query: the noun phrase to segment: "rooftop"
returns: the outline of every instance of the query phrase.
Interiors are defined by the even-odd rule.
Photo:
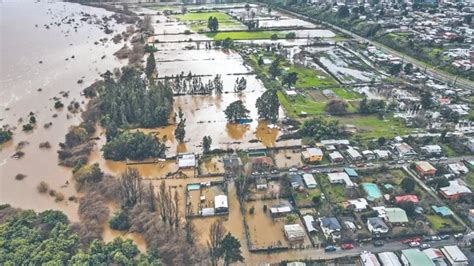
[[[403,253],[402,254],[409,263],[409,265],[418,265],[429,266],[433,266],[435,265],[431,259],[424,253],[417,249],[407,249],[400,251]]]

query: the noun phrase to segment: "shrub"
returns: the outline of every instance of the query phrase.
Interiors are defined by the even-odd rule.
[[[109,221],[109,225],[111,229],[124,231],[129,229],[130,227],[130,220],[127,213],[125,211],[121,210],[117,212],[116,212]]]
[[[42,181],[38,184],[37,189],[39,193],[47,193],[49,190],[49,186],[46,182]]]

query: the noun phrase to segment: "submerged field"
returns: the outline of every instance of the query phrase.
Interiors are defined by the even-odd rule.
[[[236,30],[245,28],[245,26],[231,16],[225,13],[221,12],[189,12],[189,13],[178,15],[173,15],[173,17],[179,20],[185,22],[189,26],[190,26],[192,30],[196,32],[205,31],[210,30],[207,28],[207,24],[210,17],[216,17],[219,23],[219,29],[223,30],[224,29],[232,29]]]

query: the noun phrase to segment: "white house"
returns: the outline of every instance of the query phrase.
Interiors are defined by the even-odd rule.
[[[355,186],[348,175],[344,172],[338,172],[336,173],[328,173],[328,178],[331,184],[345,184],[347,188],[348,187],[353,187]]]
[[[216,213],[227,212],[228,210],[228,203],[227,196],[225,195],[216,195],[214,199],[215,211]]]
[[[388,233],[389,229],[389,228],[385,223],[382,218],[378,217],[372,217],[367,219],[367,227],[370,232],[374,234],[384,234]]]
[[[446,257],[446,258],[450,263],[450,265],[457,266],[469,265],[469,261],[465,254],[460,250],[458,246],[454,245],[450,246],[446,246],[441,248],[441,250]]]
[[[182,154],[178,156],[178,164],[179,168],[192,168],[196,166],[196,156],[193,154]]]
[[[368,203],[366,199],[364,198],[357,198],[359,199],[349,200],[347,201],[349,204],[354,206],[354,211],[359,212],[364,210],[367,209]]]
[[[285,235],[290,242],[297,241],[303,241],[305,236],[305,232],[303,228],[300,224],[290,224],[288,225],[284,225],[284,229]]]
[[[317,187],[317,184],[312,174],[303,174],[303,180],[307,187],[307,188],[312,189]]]

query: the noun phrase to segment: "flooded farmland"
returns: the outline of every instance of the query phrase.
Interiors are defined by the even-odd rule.
[[[28,3],[8,2],[2,4],[2,57],[0,83],[2,88],[0,92],[1,124],[14,128],[14,139],[0,146],[0,203],[7,203],[19,208],[36,210],[57,209],[65,212],[71,221],[78,221],[77,202],[66,200],[57,203],[53,197],[37,193],[38,182],[45,181],[54,190],[68,197],[76,195],[69,168],[59,166],[56,152],[69,127],[81,123],[80,113],[72,114],[65,109],[59,110],[54,109],[55,100],[59,99],[66,104],[74,100],[80,102],[82,109],[87,101],[80,93],[83,89],[99,78],[100,74],[127,64],[113,57],[113,53],[122,47],[123,43],[113,43],[103,29],[93,24],[83,23],[77,29],[68,24],[53,24],[66,16],[80,19],[81,11],[99,17],[112,14],[106,10],[67,3]],[[238,53],[228,49],[198,49],[196,40],[210,40],[208,36],[197,34],[190,35],[180,34],[188,28],[183,24],[161,15],[153,15],[158,50],[155,54],[157,64],[158,78],[190,72],[201,77],[204,83],[218,74],[222,76],[224,91],[223,95],[183,95],[175,97],[174,110],[181,108],[187,121],[185,142],[179,145],[174,136],[175,125],[150,129],[133,129],[156,135],[161,139],[165,138],[169,157],[184,152],[202,152],[201,141],[204,136],[212,136],[212,148],[241,149],[264,146],[275,147],[281,130],[276,126],[257,120],[256,100],[266,89],[250,68]],[[228,190],[230,213],[225,217],[197,218],[193,219],[201,234],[199,241],[205,245],[210,225],[214,220],[222,219],[227,230],[239,239],[243,247],[243,254],[251,264],[266,261],[278,261],[292,255],[293,251],[283,254],[253,254],[247,249],[243,218],[234,184],[229,181]],[[168,174],[178,172],[178,167],[175,161],[168,160],[151,164],[134,165],[147,182],[151,182],[157,189],[162,181],[180,196],[180,214],[185,215],[186,184],[222,180],[222,177],[196,178],[196,172],[192,170],[183,171],[187,178],[166,178]],[[268,16],[263,23],[268,27],[299,26],[313,29],[295,30],[299,38],[309,37],[333,38],[335,34],[329,30],[317,29],[313,25],[298,19],[281,16],[278,20]],[[103,159],[100,149],[105,142],[105,133],[100,129],[97,133],[98,139],[88,162],[97,162],[104,172],[119,176],[129,165],[125,162],[112,161]],[[228,124],[223,111],[230,103],[241,99],[254,119],[248,124]],[[113,230],[104,224],[103,240],[109,241],[118,236],[133,239],[142,252],[147,249],[142,235]],[[284,235],[270,236],[272,226],[256,235],[260,240],[255,244],[265,246],[284,241]],[[204,165],[206,174],[219,174],[224,172],[222,160],[213,159]],[[34,113],[39,125],[29,134],[20,129],[30,113]],[[279,154],[286,159],[282,168],[301,164],[298,155]],[[267,217],[257,216],[249,220],[252,225],[261,228],[271,224]],[[234,93],[235,80],[242,77],[247,80],[247,89],[242,93]],[[302,45],[305,40],[264,40],[290,45]],[[126,26],[111,24],[110,28],[117,32],[123,31]],[[20,149],[25,155],[18,160],[11,157]],[[208,190],[205,195],[211,198],[222,191]],[[38,145],[49,141],[50,149],[40,149]],[[119,208],[115,202],[108,206],[112,213]],[[15,180],[16,174],[23,174],[27,177],[21,181]],[[23,33],[21,38],[5,38],[5,36],[17,36],[19,31]],[[157,13],[143,8],[140,12]],[[194,46],[192,50],[186,49],[189,44]],[[190,38],[194,41],[182,43]],[[276,222],[273,227],[282,225]],[[35,43],[34,49],[29,45]],[[18,50],[22,53],[11,53]],[[48,127],[42,126],[51,123]]]

